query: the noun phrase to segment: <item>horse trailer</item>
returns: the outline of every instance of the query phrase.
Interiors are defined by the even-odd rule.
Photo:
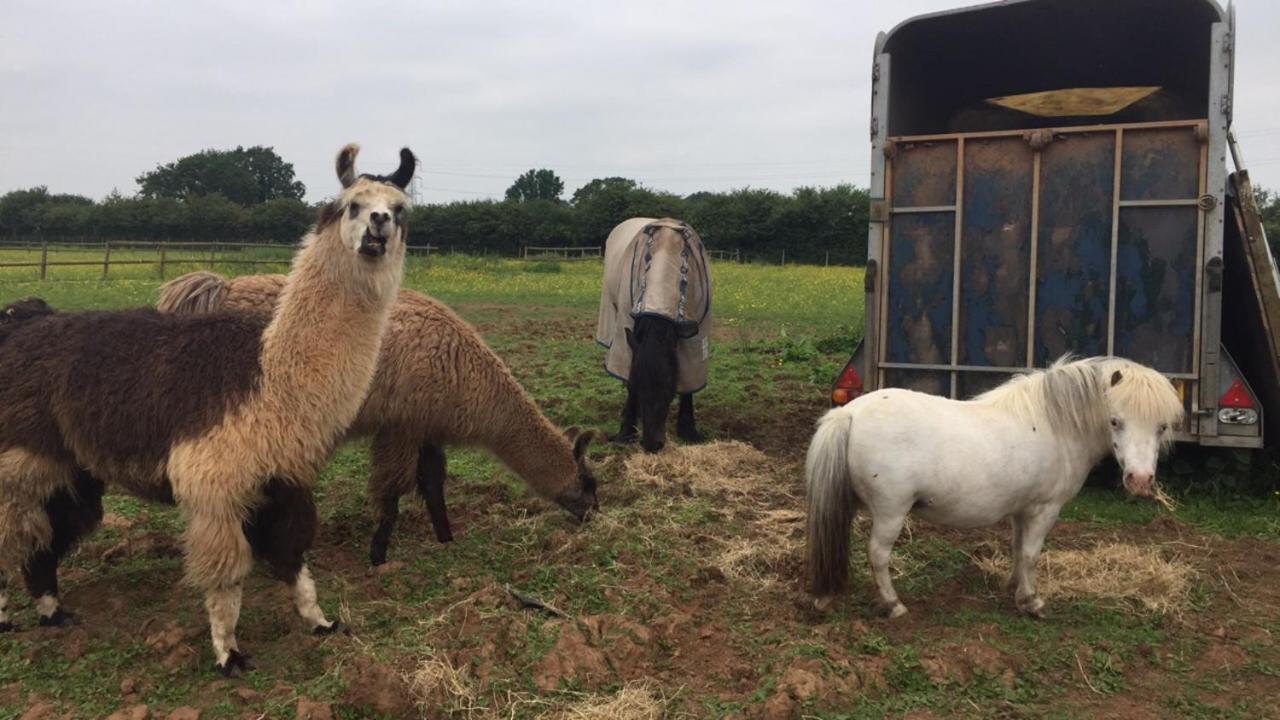
[[[1265,410],[1280,407],[1280,287],[1246,169],[1231,133],[1234,13],[1211,0],[1009,0],[915,17],[878,36],[872,68],[870,222],[865,287],[865,336],[831,392],[835,405],[877,388],[897,386],[964,399],[1066,354],[1122,356],[1153,367],[1172,379],[1185,404],[1188,418],[1177,439],[1206,445],[1262,447]]]

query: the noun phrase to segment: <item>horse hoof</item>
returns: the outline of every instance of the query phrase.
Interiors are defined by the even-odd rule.
[[[15,630],[15,626],[10,622],[6,621],[4,622],[0,622],[0,633],[6,633],[11,632]]]
[[[214,668],[216,672],[227,678],[238,677],[252,669],[252,665],[249,661],[248,656],[241,653],[237,650],[231,650],[226,659],[223,663],[215,664]]]
[[[322,637],[334,635],[340,633],[350,635],[351,631],[349,627],[340,621],[334,621],[328,626],[316,626],[313,630],[313,634],[318,637]]]
[[[67,612],[59,607],[53,614],[47,617],[41,616],[38,621],[40,627],[67,627],[79,624],[78,618],[74,614]]]

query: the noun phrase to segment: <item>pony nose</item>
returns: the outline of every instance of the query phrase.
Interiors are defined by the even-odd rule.
[[[374,211],[370,215],[371,222],[377,227],[380,227],[389,221],[390,217],[389,213],[379,212]]]
[[[1124,475],[1124,484],[1127,490],[1136,495],[1146,497],[1154,494],[1154,473],[1149,473],[1129,472]]]

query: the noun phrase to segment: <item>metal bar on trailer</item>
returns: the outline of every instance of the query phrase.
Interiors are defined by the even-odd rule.
[[[956,142],[957,162],[955,196],[954,239],[953,284],[951,340],[951,364],[957,366],[959,351],[959,324],[961,297],[961,265],[963,222],[965,138],[961,137]],[[958,373],[953,371],[951,375],[950,397],[954,399],[958,394]]]
[[[1203,262],[1196,272],[1204,273],[1215,267],[1220,269],[1223,261],[1223,248],[1226,211],[1227,157],[1227,134],[1230,128],[1232,35],[1228,22],[1213,24],[1211,32],[1209,87],[1207,112],[1208,144],[1212,154],[1208,157],[1206,193],[1215,197],[1214,207],[1206,213]],[[1191,422],[1201,441],[1218,435],[1217,407],[1220,369],[1220,349],[1223,296],[1219,282],[1217,290],[1211,281],[1203,295],[1200,347],[1199,403],[1198,414],[1192,416]]]
[[[1110,260],[1107,332],[1107,355],[1114,355],[1115,311],[1117,284],[1117,260],[1119,233],[1119,219],[1121,188],[1121,178],[1124,129],[1117,127],[1115,132],[1113,183],[1112,232],[1110,251]]]
[[[953,212],[958,209],[958,205],[942,205],[938,206],[919,206],[909,207],[891,208],[891,214],[935,213],[940,212]]]
[[[1198,377],[1200,368],[1201,314],[1202,302],[1203,274],[1200,270],[1203,265],[1205,230],[1207,214],[1197,201],[1197,228],[1195,260],[1196,264],[1194,296],[1192,353],[1192,373]],[[1208,157],[1208,144],[1201,144],[1199,157],[1198,188],[1200,196],[1205,196],[1207,181],[1206,176]],[[1199,407],[1198,392],[1191,392],[1193,416]]]
[[[1032,197],[1030,247],[1029,292],[1027,335],[1026,363],[1028,367],[1034,366],[1034,352],[1035,344],[1038,259],[1038,243],[1040,192],[1041,150],[1036,150],[1033,155]]]
[[[1109,132],[1123,127],[1131,130],[1164,129],[1183,127],[1193,127],[1203,123],[1203,120],[1180,120],[1139,123],[1110,124],[1083,126],[1073,126],[1054,128],[1043,128],[1054,134],[1063,134]],[[950,141],[964,136],[970,139],[1008,137],[1022,137],[1030,130],[1013,130],[939,134],[907,136],[895,136],[888,139],[895,142],[908,143]]]
[[[927,371],[962,372],[1008,373],[1020,373],[1024,374],[1038,371],[1040,368],[1030,367],[958,365],[893,362],[884,362],[883,367],[890,369],[895,369]],[[1194,380],[1195,376],[1189,373],[1162,373],[1166,378],[1181,380]]]
[[[1132,207],[1175,207],[1196,206],[1199,202],[1199,197],[1190,199],[1152,200],[1123,200],[1119,201],[1119,207],[1123,208]]]
[[[887,354],[887,339],[882,336],[888,332],[887,313],[891,258],[890,253],[890,240],[892,229],[892,213],[889,219],[882,224],[883,228],[880,234],[881,259],[877,273],[877,286],[875,294],[877,298],[879,315],[879,335],[877,341],[877,388],[886,385],[883,367]],[[892,181],[893,167],[891,162],[885,162],[884,166],[885,202],[892,208]]]
[[[865,352],[867,366],[863,368],[865,381],[870,391],[884,385],[883,373],[879,368],[879,361],[883,359],[885,324],[882,314],[884,308],[888,282],[887,241],[891,220],[868,223],[868,268],[875,261],[875,274],[872,279],[873,285],[868,293],[864,280],[864,301],[872,304],[865,309],[864,338],[871,340]],[[891,56],[881,53],[876,47],[872,71],[869,133],[871,142],[871,172],[868,185],[870,199],[881,199],[891,208],[891,187],[890,182],[891,163],[885,154],[885,138],[888,133],[889,108],[888,93],[891,71]]]

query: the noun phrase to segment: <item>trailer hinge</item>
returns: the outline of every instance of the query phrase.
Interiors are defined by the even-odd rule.
[[[882,198],[877,200],[871,200],[869,208],[870,221],[879,223],[888,222],[890,218],[890,210],[887,202]]]
[[[1232,100],[1229,94],[1224,93],[1220,98],[1220,106],[1223,116],[1230,119],[1232,114]]]
[[[1209,259],[1206,264],[1205,269],[1208,281],[1208,288],[1210,292],[1221,292],[1223,287],[1223,260],[1221,256],[1216,256]]]
[[[871,120],[870,129],[870,136],[873,141],[878,137],[879,123],[877,117],[873,116]]]
[[[1213,211],[1217,206],[1217,200],[1215,196],[1211,194],[1205,194],[1200,196],[1197,203],[1200,210],[1207,212]]]
[[[878,62],[874,62],[873,65],[872,74],[872,78],[873,82],[878,82],[880,78],[880,66]]]

